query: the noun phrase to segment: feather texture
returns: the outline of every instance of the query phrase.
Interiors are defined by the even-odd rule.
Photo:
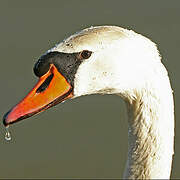
[[[174,131],[174,110],[172,90],[170,84],[167,71],[161,62],[161,58],[155,44],[145,37],[130,30],[128,30],[114,26],[101,26],[97,27],[92,27],[81,31],[69,37],[49,51],[55,51],[72,53],[84,50],[92,51],[92,54],[90,58],[85,60],[79,67],[75,76],[74,95],[76,97],[89,94],[101,93],[106,94],[116,94],[122,97],[127,104],[129,125],[128,132],[129,145],[128,146],[128,157],[124,174],[124,178],[137,179],[137,178],[144,179],[157,178],[166,179],[170,177],[172,159],[173,153]]]

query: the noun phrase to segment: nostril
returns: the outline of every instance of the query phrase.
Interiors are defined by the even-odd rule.
[[[53,78],[54,74],[50,74],[52,75],[49,75],[46,79],[40,86],[36,91],[36,93],[40,93],[46,90],[50,83]]]

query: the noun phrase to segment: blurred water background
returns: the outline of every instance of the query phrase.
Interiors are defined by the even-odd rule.
[[[68,0],[50,1],[46,0],[32,1],[15,0],[0,0],[0,80],[1,84],[0,95],[0,108],[1,120],[4,113],[8,111],[11,107],[24,97],[36,82],[37,78],[32,73],[32,68],[37,59],[47,50],[68,36],[84,28],[97,25],[116,25],[131,29],[144,35],[156,42],[163,58],[163,62],[168,70],[174,92],[175,99],[176,127],[175,150],[172,172],[172,178],[180,178],[180,173],[179,169],[180,163],[180,136],[179,110],[180,106],[180,86],[179,82],[180,72],[179,68],[180,64],[179,54],[180,50],[180,25],[179,21],[180,13],[180,1],[176,0],[172,1],[166,1],[162,0],[156,1],[129,1],[115,0],[111,1],[105,0]],[[13,125],[10,129],[12,136],[12,141],[8,142],[4,139],[5,132],[2,122],[0,128],[0,178],[4,179],[7,178],[118,178],[122,177],[127,154],[127,122],[126,109],[123,100],[119,97],[111,95],[92,95],[68,101],[29,119]]]

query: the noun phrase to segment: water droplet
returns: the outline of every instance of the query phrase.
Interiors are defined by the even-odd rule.
[[[5,140],[10,141],[11,139],[11,135],[8,129],[10,127],[6,127]]]

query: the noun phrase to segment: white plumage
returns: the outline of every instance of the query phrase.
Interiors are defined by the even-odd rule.
[[[101,93],[116,94],[122,97],[126,102],[128,110],[128,120],[129,124],[128,139],[128,157],[124,177],[134,179],[138,178],[143,179],[157,178],[166,179],[170,177],[171,167],[173,152],[174,126],[174,117],[173,96],[167,72],[165,68],[161,62],[161,58],[155,44],[151,41],[141,35],[129,30],[114,26],[101,26],[97,27],[92,27],[81,31],[71,36],[49,51],[55,51],[71,53],[74,52],[79,52],[83,50],[89,50],[93,52],[90,58],[84,61],[79,67],[75,76],[74,95],[76,97],[89,94]]]

